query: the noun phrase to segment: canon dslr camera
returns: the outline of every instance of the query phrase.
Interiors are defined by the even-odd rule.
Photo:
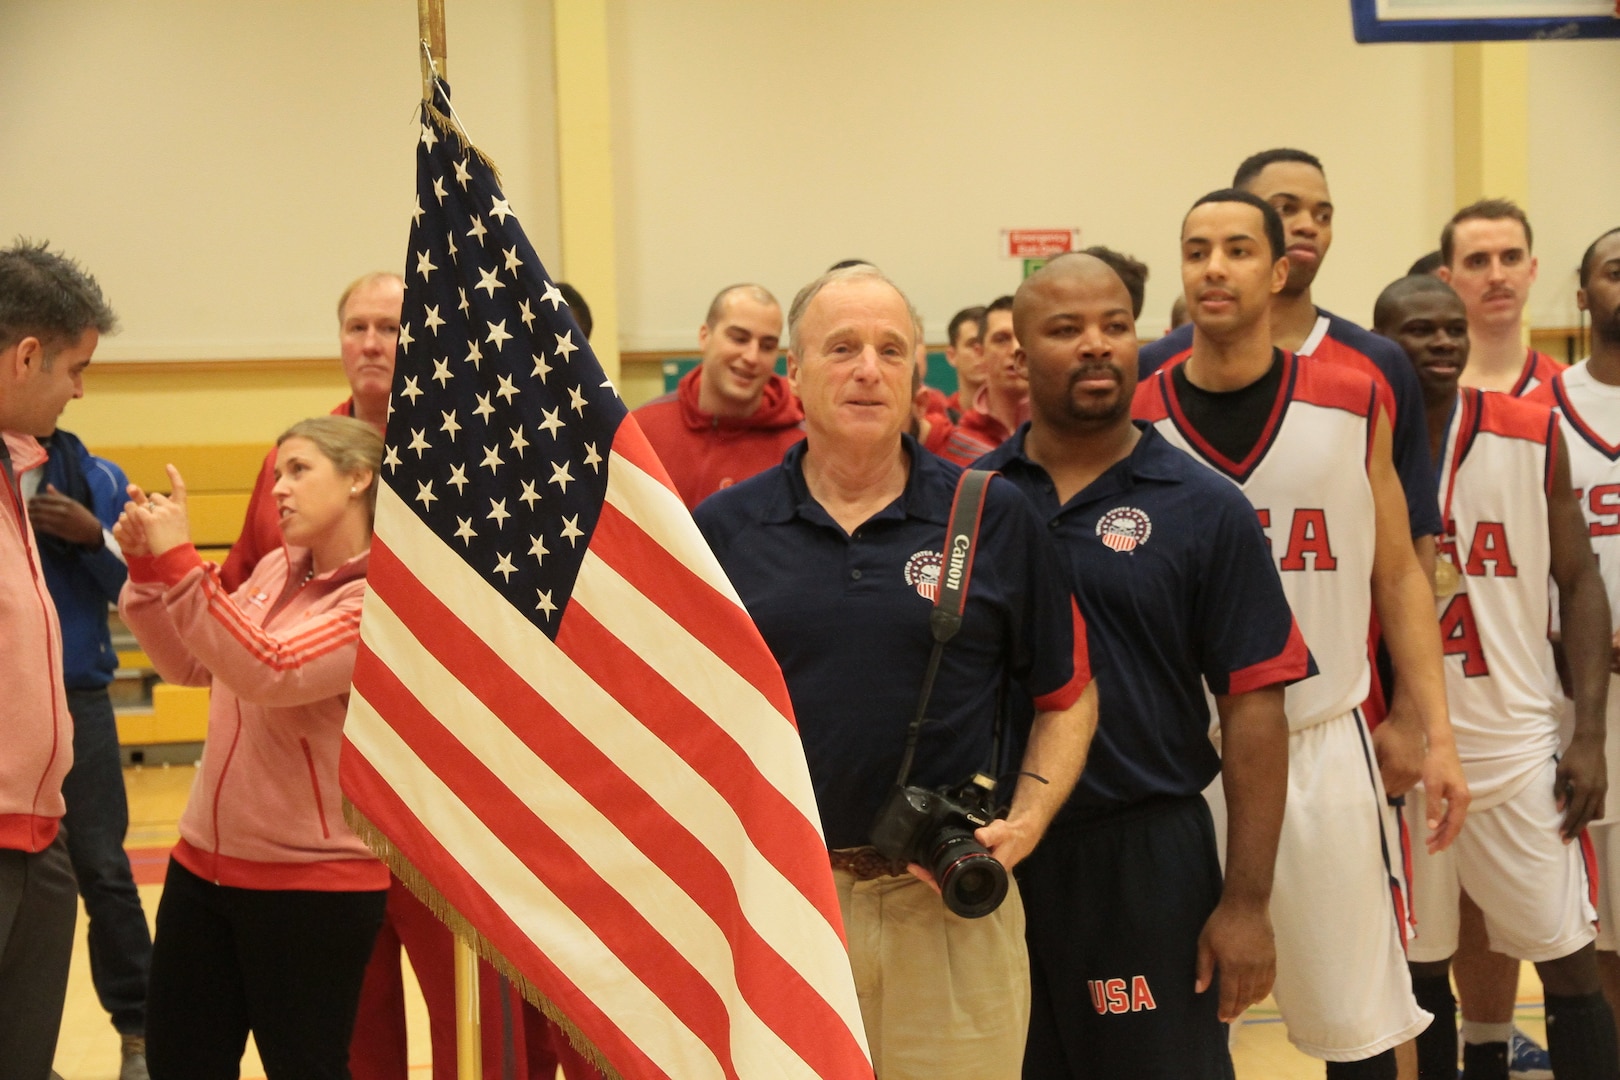
[[[975,830],[988,824],[996,816],[993,802],[994,780],[980,774],[954,791],[896,785],[876,817],[871,833],[872,846],[887,858],[919,864],[931,873],[949,910],[964,918],[980,918],[994,911],[1004,899],[1009,887],[1007,871],[974,836]]]

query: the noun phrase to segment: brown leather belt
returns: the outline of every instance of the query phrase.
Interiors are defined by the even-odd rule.
[[[850,873],[858,880],[866,881],[888,876],[899,876],[908,873],[906,861],[888,859],[871,847],[862,847],[847,849],[835,849],[828,852],[833,870],[844,870]]]

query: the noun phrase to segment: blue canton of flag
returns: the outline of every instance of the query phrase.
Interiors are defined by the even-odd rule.
[[[387,428],[384,481],[444,543],[547,634],[554,638],[607,492],[606,454],[627,411],[508,205],[492,171],[477,152],[424,122],[418,147],[418,185],[409,250],[395,381]]]

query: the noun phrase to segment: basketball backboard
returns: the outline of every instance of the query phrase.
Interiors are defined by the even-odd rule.
[[[1620,0],[1351,0],[1354,37],[1360,43],[1397,42],[1451,42],[1536,39],[1559,40],[1583,38],[1620,37]]]

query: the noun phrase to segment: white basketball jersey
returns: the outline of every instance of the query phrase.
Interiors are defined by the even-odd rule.
[[[1558,413],[1569,458],[1572,486],[1587,522],[1591,546],[1598,560],[1612,612],[1620,612],[1620,388],[1593,380],[1584,361],[1566,369],[1534,397],[1553,404]],[[1611,787],[1620,784],[1620,676],[1611,676],[1608,696],[1606,754]],[[1620,798],[1610,796],[1602,823],[1620,822]]]
[[[1285,707],[1292,732],[1333,719],[1363,704],[1369,692],[1371,673],[1368,651],[1375,530],[1374,502],[1367,471],[1378,391],[1371,377],[1350,367],[1285,354],[1280,399],[1252,452],[1240,463],[1225,458],[1191,427],[1175,398],[1170,368],[1162,369],[1139,387],[1134,405],[1136,417],[1154,423],[1162,435],[1239,487],[1258,512],[1288,600],[1320,673],[1287,688]]]
[[[1547,583],[1551,567],[1547,508],[1553,462],[1554,418],[1545,406],[1471,388],[1460,390],[1441,451],[1439,495],[1445,526],[1437,554],[1460,572],[1456,592],[1436,601],[1445,656],[1446,691],[1457,748],[1476,808],[1487,808],[1513,794],[1558,751],[1561,690],[1548,636],[1550,613]]]

